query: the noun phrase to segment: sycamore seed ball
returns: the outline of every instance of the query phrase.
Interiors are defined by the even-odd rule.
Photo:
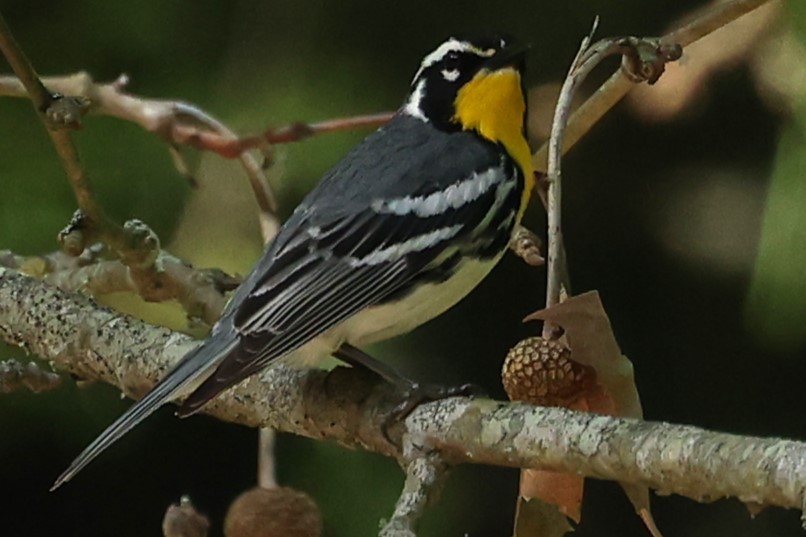
[[[508,353],[502,369],[502,379],[505,390],[511,400],[544,406],[565,406],[586,391],[596,376],[592,368],[570,360],[571,350],[558,341],[545,339],[540,337],[530,337],[519,342]]]
[[[269,489],[257,487],[243,493],[234,500],[227,513],[224,525],[224,537],[320,537],[322,533],[322,518],[318,507],[311,497],[304,493],[288,487],[281,487]]]

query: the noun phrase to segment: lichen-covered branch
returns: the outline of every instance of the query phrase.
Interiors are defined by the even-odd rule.
[[[117,292],[133,292],[149,302],[162,302],[173,300],[179,302],[190,317],[200,319],[210,326],[217,321],[227,301],[226,292],[235,288],[241,281],[217,269],[196,269],[186,262],[162,250],[158,251],[152,264],[145,269],[127,265],[118,260],[99,260],[87,256],[94,251],[87,248],[82,256],[74,256],[58,251],[39,256],[21,256],[9,251],[0,250],[0,267],[18,269],[27,274],[39,277],[65,291],[82,291],[97,296]],[[151,270],[155,265],[160,270]]]
[[[802,508],[806,486],[806,443],[779,439],[766,439],[717,433],[687,426],[656,423],[482,399],[451,398],[419,406],[402,425],[389,431],[396,445],[418,445],[424,452],[435,448],[449,463],[468,462],[519,467],[540,467],[574,472],[593,477],[643,484],[665,493],[678,493],[703,502],[729,496],[755,504]],[[134,397],[141,395],[195,343],[187,336],[156,327],[99,306],[85,296],[67,293],[13,270],[0,268],[0,337],[84,378],[104,380]],[[264,426],[386,454],[408,463],[405,453],[386,439],[380,429],[387,411],[397,403],[395,390],[366,372],[341,367],[329,372],[276,366],[221,395],[206,410],[221,419],[255,427]]]
[[[415,445],[408,443],[412,453],[407,455],[408,462],[405,468],[406,477],[403,489],[395,507],[392,517],[387,521],[380,533],[380,537],[416,537],[415,531],[417,523],[423,514],[426,508],[440,491],[449,467],[438,451],[424,452]]]
[[[36,363],[32,361],[27,363],[23,363],[16,360],[11,359],[0,361],[0,394],[5,393],[9,393],[20,390],[24,388],[35,393],[53,389],[60,386],[62,377],[59,375],[43,369]]]
[[[578,473],[591,477],[645,485],[663,494],[676,493],[704,502],[734,496],[744,502],[802,509],[806,487],[806,443],[776,438],[759,438],[712,432],[689,426],[611,417],[556,408],[543,408],[517,403],[507,404],[489,401],[470,402],[450,400],[443,403],[439,412],[418,413],[409,420],[409,429],[447,453],[453,453],[464,461],[520,467],[539,467]]]

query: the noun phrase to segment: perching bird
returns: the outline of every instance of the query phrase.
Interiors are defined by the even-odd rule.
[[[526,106],[522,78],[525,48],[506,35],[475,38],[451,37],[424,58],[413,79],[409,95],[394,117],[356,146],[322,178],[289,218],[228,304],[206,341],[187,354],[156,386],[93,441],[55,482],[53,489],[66,482],[115,441],[165,403],[184,397],[177,415],[191,415],[219,393],[278,360],[313,360],[333,354],[353,364],[360,363],[386,376],[389,372],[355,347],[407,332],[451,308],[485,277],[505,252],[512,232],[526,208],[533,185],[531,154],[524,132]]]

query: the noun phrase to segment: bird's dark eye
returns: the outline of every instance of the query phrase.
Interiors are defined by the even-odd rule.
[[[451,51],[446,54],[445,60],[445,64],[448,69],[459,67],[458,66],[460,59],[460,53],[457,51]]]

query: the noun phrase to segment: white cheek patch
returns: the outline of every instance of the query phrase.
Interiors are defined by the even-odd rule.
[[[408,115],[419,119],[424,122],[428,122],[428,119],[422,110],[420,104],[425,94],[425,80],[420,80],[403,107],[403,112]]]
[[[446,81],[453,82],[458,79],[460,74],[458,69],[442,69],[441,73],[443,77]]]

